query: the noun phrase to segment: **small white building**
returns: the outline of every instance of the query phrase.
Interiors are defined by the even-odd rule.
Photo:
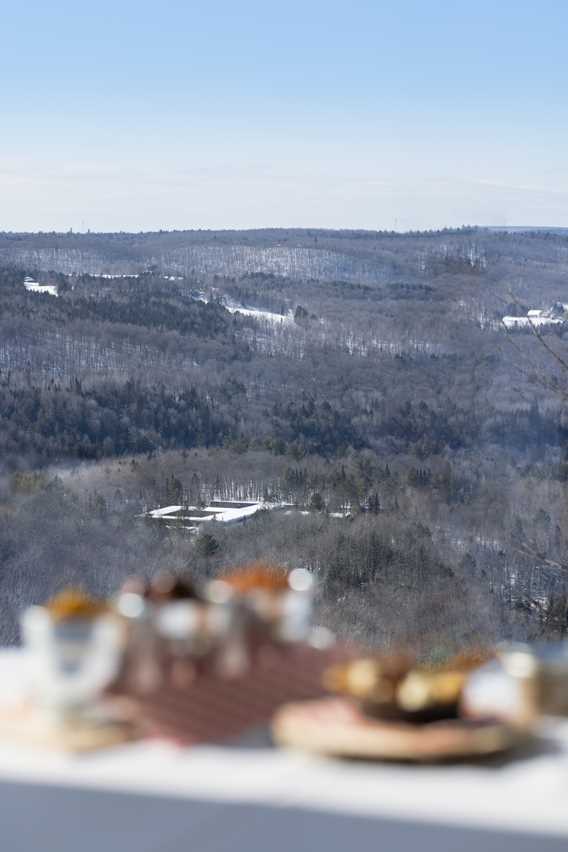
[[[226,524],[243,523],[261,510],[266,509],[277,508],[276,504],[270,504],[259,501],[212,500],[209,505],[201,508],[194,506],[173,505],[151,510],[140,516],[160,521],[170,528],[182,527],[195,532],[202,523],[217,522]]]
[[[537,327],[547,325],[560,325],[564,324],[564,320],[560,318],[556,317],[546,316],[539,316],[541,317],[529,318],[529,321],[532,325]]]
[[[46,294],[51,296],[58,297],[58,289],[56,285],[42,284],[36,281],[29,276],[24,279],[24,286],[27,291],[42,294]]]
[[[530,321],[528,317],[505,316],[502,320],[503,324],[506,328],[520,328],[529,327]]]
[[[548,309],[530,309],[525,316],[521,317],[513,316],[507,316],[503,317],[502,322],[507,329],[524,328],[536,328],[544,326],[561,325],[566,323],[564,306],[557,302],[554,306]]]

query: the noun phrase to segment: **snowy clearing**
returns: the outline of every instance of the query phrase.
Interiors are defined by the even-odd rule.
[[[290,310],[284,315],[258,309],[250,308],[246,308],[241,306],[225,305],[226,309],[231,313],[239,313],[257,320],[279,325],[288,325],[293,324],[294,320],[293,314]]]

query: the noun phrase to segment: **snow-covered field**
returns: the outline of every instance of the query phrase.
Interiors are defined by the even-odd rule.
[[[96,276],[105,279],[117,279],[138,278],[140,277],[139,273],[124,273],[120,274],[116,273],[102,273]]]
[[[290,325],[294,323],[293,311],[289,311],[285,314],[276,313],[256,308],[247,307],[222,299],[221,303],[226,310],[232,314],[239,313],[244,316],[248,316],[260,321],[267,322],[274,325]],[[196,300],[208,303],[210,300],[206,294],[202,292],[195,296]]]
[[[288,325],[293,324],[294,320],[292,312],[288,311],[285,315],[275,313],[263,310],[232,305],[225,305],[226,309],[232,313],[239,313],[245,316],[248,316],[258,320],[268,322],[272,324],[283,325]]]

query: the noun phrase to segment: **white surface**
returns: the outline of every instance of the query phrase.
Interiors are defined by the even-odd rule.
[[[254,319],[267,322],[274,325],[290,325],[294,323],[294,316],[290,311],[283,315],[264,310],[251,308],[247,308],[237,305],[225,305],[226,309],[231,313],[239,313],[244,316],[248,316]]]
[[[280,508],[285,504],[279,503],[266,503],[262,501],[249,501],[246,506],[240,505],[220,507],[212,505],[199,508],[199,512],[209,513],[204,515],[196,515],[191,513],[198,510],[198,507],[176,505],[168,506],[152,510],[139,516],[172,521],[188,521],[198,525],[214,521],[228,524],[241,522],[246,520],[262,510],[271,510]],[[238,504],[246,501],[233,501]],[[180,515],[182,511],[186,513]],[[223,501],[227,503],[232,501]]]
[[[182,510],[183,506],[179,505],[172,505],[152,510],[146,513],[149,517],[157,518],[169,515],[178,512]]]
[[[547,325],[554,325],[563,324],[564,320],[559,318],[538,316],[521,317],[505,316],[502,321],[506,328],[523,327],[537,327]]]
[[[260,321],[263,321],[273,325],[294,325],[294,315],[290,310],[285,314],[280,314],[269,311],[256,308],[247,308],[233,302],[226,302],[222,301],[221,304],[230,313],[239,313],[244,316],[248,316]],[[200,294],[197,298],[198,301],[209,302],[209,298],[204,294]]]
[[[279,808],[293,806],[350,815],[399,818],[430,823],[568,835],[568,725],[557,723],[548,726],[541,747],[515,761],[474,765],[419,767],[339,762],[265,748],[203,746],[185,750],[157,741],[132,744],[78,758],[0,743],[0,780],[179,797],[205,801],[266,804]],[[25,658],[21,652],[7,651],[0,653],[0,681],[3,701],[18,700],[25,681]]]
[[[41,284],[37,282],[25,280],[24,286],[27,291],[42,294],[46,294],[57,297],[58,295],[58,289],[56,285],[47,285]]]

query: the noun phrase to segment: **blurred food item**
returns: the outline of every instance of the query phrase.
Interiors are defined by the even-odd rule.
[[[124,582],[120,590],[119,594],[138,595],[144,598],[148,598],[150,594],[150,583],[146,578],[136,575],[130,575]]]
[[[413,664],[411,657],[398,655],[361,658],[328,670],[324,677],[324,685],[331,691],[356,699],[365,713],[375,718],[397,720],[419,723],[429,722],[438,719],[452,719],[458,716],[461,696],[467,675],[466,671],[452,670],[429,670]]]
[[[276,594],[287,591],[289,587],[289,574],[288,569],[260,560],[243,566],[225,575],[221,579],[237,592],[243,594],[260,591],[272,594]]]
[[[435,670],[441,671],[446,670],[457,670],[461,672],[471,672],[485,665],[496,657],[496,650],[491,647],[476,647],[461,652],[450,658],[446,663],[431,667]]]
[[[223,587],[234,596],[236,605],[241,608],[245,626],[253,645],[268,640],[291,642],[304,640],[310,632],[314,586],[314,578],[309,571],[299,568],[290,571],[286,568],[264,561],[257,561],[243,566],[227,574],[212,585]]]
[[[150,581],[142,577],[134,575],[126,579],[121,589],[121,594],[138,595],[148,601],[158,604],[175,600],[201,600],[202,597],[194,580],[188,575],[179,575],[170,571],[161,571]]]
[[[404,713],[425,715],[429,717],[449,718],[458,716],[459,701],[466,678],[466,673],[456,671],[430,672],[415,670],[408,673],[399,685],[396,694],[396,698],[398,705]]]
[[[277,710],[272,722],[272,733],[276,743],[310,752],[340,757],[419,762],[436,762],[491,755],[508,750],[522,743],[530,736],[531,730],[527,728],[522,729],[505,721],[493,718],[463,719],[443,719],[419,725],[400,720],[373,719],[364,714],[357,704],[344,698],[329,697],[324,699],[285,704]]]
[[[201,598],[196,585],[192,578],[187,575],[180,576],[168,571],[163,571],[156,575],[152,580],[150,585],[149,596],[150,600],[156,603],[167,602],[177,600],[200,600]]]
[[[360,658],[346,664],[331,668],[324,675],[324,684],[330,691],[342,693],[360,699],[390,702],[394,700],[396,687],[408,671],[412,661],[407,656],[400,656]]]
[[[91,620],[109,611],[107,603],[93,598],[78,590],[70,588],[62,591],[46,604],[46,609],[54,622],[60,622],[74,620]]]
[[[178,687],[192,683],[198,670],[219,673],[241,671],[248,662],[245,609],[237,604],[237,596],[228,584],[218,581],[198,583],[191,576],[162,571],[149,581],[139,577],[131,577],[124,584],[116,602],[117,611],[123,616],[127,625],[127,639],[123,677],[134,692],[147,693],[175,682]]]

